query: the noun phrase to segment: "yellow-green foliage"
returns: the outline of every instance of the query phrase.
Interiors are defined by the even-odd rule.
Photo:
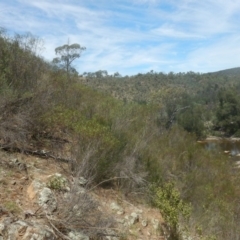
[[[108,126],[105,126],[100,123],[96,117],[92,117],[91,119],[88,119],[84,116],[78,111],[73,109],[69,109],[63,106],[56,106],[51,113],[46,113],[48,114],[44,116],[44,121],[52,126],[59,127],[67,128],[73,131],[73,133],[80,134],[80,135],[85,141],[96,140],[101,140],[104,144],[108,144],[108,146],[113,146],[118,143],[118,141],[113,135],[110,130]]]
[[[189,217],[191,212],[191,208],[190,204],[184,203],[180,196],[180,192],[174,187],[174,184],[169,182],[170,183],[166,183],[161,187],[159,187],[155,185],[152,185],[151,189],[153,194],[153,202],[156,207],[158,207],[162,214],[164,218],[171,227],[176,230],[177,227],[179,223],[179,217],[182,216],[185,218]]]
[[[57,190],[59,191],[64,190],[66,189],[67,181],[63,176],[59,175],[55,175],[51,177],[47,183],[47,187],[51,188],[52,189]]]
[[[4,207],[10,212],[14,214],[18,214],[22,211],[16,203],[12,201],[9,201],[4,203]]]

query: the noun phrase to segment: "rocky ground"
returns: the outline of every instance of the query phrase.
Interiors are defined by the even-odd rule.
[[[166,231],[161,215],[158,210],[150,207],[143,203],[130,200],[119,191],[111,189],[105,189],[98,187],[90,189],[86,187],[88,181],[80,176],[74,179],[67,171],[68,168],[67,163],[61,163],[57,162],[53,159],[44,159],[23,154],[17,153],[10,154],[0,150],[0,240],[18,240],[22,239],[26,240],[62,239],[82,240],[95,239],[122,240],[127,239],[149,240],[166,239]]]

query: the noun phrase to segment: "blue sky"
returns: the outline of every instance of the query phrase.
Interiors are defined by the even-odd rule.
[[[55,56],[54,48],[66,44],[69,38],[71,43],[77,43],[88,48],[74,64],[79,73],[106,70],[111,74],[117,71],[123,75],[130,75],[147,72],[151,70],[158,72],[185,72],[189,71],[202,72],[210,72],[240,66],[240,0],[64,0],[0,0],[0,26],[5,28],[11,33],[19,33],[30,32],[44,40],[44,49],[41,54],[48,60],[52,60]]]

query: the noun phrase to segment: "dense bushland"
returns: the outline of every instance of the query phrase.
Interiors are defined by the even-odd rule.
[[[207,152],[196,142],[196,138],[204,135],[204,122],[213,116],[205,114],[205,110],[218,103],[220,97],[216,126],[228,129],[223,123],[224,119],[224,108],[234,115],[232,105],[238,104],[233,97],[215,94],[212,101],[206,91],[210,91],[205,85],[200,89],[196,90],[192,80],[196,82],[203,81],[197,73],[180,74],[178,81],[171,80],[171,88],[168,84],[169,79],[174,78],[174,74],[169,74],[168,78],[161,83],[164,91],[155,92],[150,102],[146,97],[137,101],[120,100],[82,84],[83,79],[79,80],[75,72],[69,73],[67,77],[63,69],[53,67],[50,63],[44,62],[36,53],[38,46],[34,36],[28,35],[18,36],[11,38],[2,32],[0,38],[0,85],[1,89],[0,102],[1,113],[0,122],[0,140],[1,146],[7,149],[26,151],[30,149],[35,150],[43,150],[69,161],[69,172],[75,176],[83,176],[89,180],[89,187],[97,185],[104,187],[115,187],[128,197],[147,202],[156,206],[160,209],[168,222],[172,239],[181,239],[182,233],[198,236],[199,239],[239,239],[240,210],[237,205],[240,196],[239,185],[239,171],[233,171],[232,162],[226,157],[217,152]],[[150,73],[150,81],[139,81],[147,85],[158,75]],[[158,89],[158,81],[152,83],[154,88]],[[192,98],[189,94],[190,89],[196,93]],[[196,102],[200,94],[206,97]],[[126,79],[117,80],[127,84]],[[113,84],[113,80],[109,78],[108,83]],[[198,105],[204,101],[202,108]],[[132,87],[132,91],[139,91]],[[167,75],[162,74],[163,79]]]
[[[218,134],[228,136],[237,136],[239,111],[229,109],[230,107],[229,103],[235,98],[235,103],[230,103],[238,108],[236,101],[239,97],[240,79],[239,67],[235,69],[222,71],[214,73],[203,74],[191,72],[183,73],[164,73],[151,71],[145,74],[139,74],[132,76],[108,75],[106,71],[99,71],[95,73],[86,73],[80,78],[83,83],[94,88],[110,94],[127,102],[136,102],[140,104],[151,104],[158,105],[162,116],[166,122],[167,126],[177,123],[189,132],[195,133],[198,138],[203,138],[207,135],[211,134],[215,135]],[[231,101],[230,95],[234,95]],[[221,111],[219,110],[220,105]]]

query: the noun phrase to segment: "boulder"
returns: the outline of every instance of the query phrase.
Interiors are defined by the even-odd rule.
[[[154,229],[156,230],[159,229],[160,225],[160,223],[158,219],[152,219],[151,221]]]
[[[127,224],[123,224],[126,226],[130,226],[136,224],[139,220],[139,215],[135,212],[134,212],[129,215],[131,216],[125,216],[125,220],[127,221]]]
[[[29,222],[21,220],[15,221],[10,223],[6,218],[4,221],[0,223],[0,232],[2,239],[14,239],[31,240],[35,239],[40,240],[56,240],[58,239],[55,235],[53,231],[48,227],[42,223],[36,221]]]
[[[37,180],[33,180],[33,181],[30,185],[27,190],[28,197],[32,200],[37,197],[38,194],[41,189],[43,189],[44,186],[45,188],[45,184]]]
[[[141,223],[143,227],[147,227],[148,223],[148,221],[143,219],[141,222]]]
[[[135,212],[131,213],[131,214],[129,218],[129,225],[133,225],[139,221],[139,215]]]
[[[57,202],[55,197],[53,193],[50,188],[44,187],[39,193],[38,204],[44,208],[48,213],[51,213],[57,209]]]
[[[31,200],[36,199],[39,206],[40,206],[49,213],[51,213],[57,209],[57,201],[54,195],[54,194],[50,188],[46,187],[46,184],[37,180],[34,180],[28,188],[27,191],[28,196]]]
[[[114,202],[112,204],[111,202],[110,208],[114,211],[119,215],[125,214],[124,213],[124,212],[123,208]]]
[[[68,237],[72,240],[89,240],[90,238],[86,235],[82,233],[74,231],[72,231],[68,233]]]
[[[78,179],[78,184],[81,186],[85,186],[87,183],[88,182],[85,178],[81,177]]]
[[[111,230],[108,230],[107,233],[108,234],[110,235],[105,237],[107,238],[105,239],[110,240],[120,240],[120,238],[116,236],[113,235],[117,235],[115,231]]]

